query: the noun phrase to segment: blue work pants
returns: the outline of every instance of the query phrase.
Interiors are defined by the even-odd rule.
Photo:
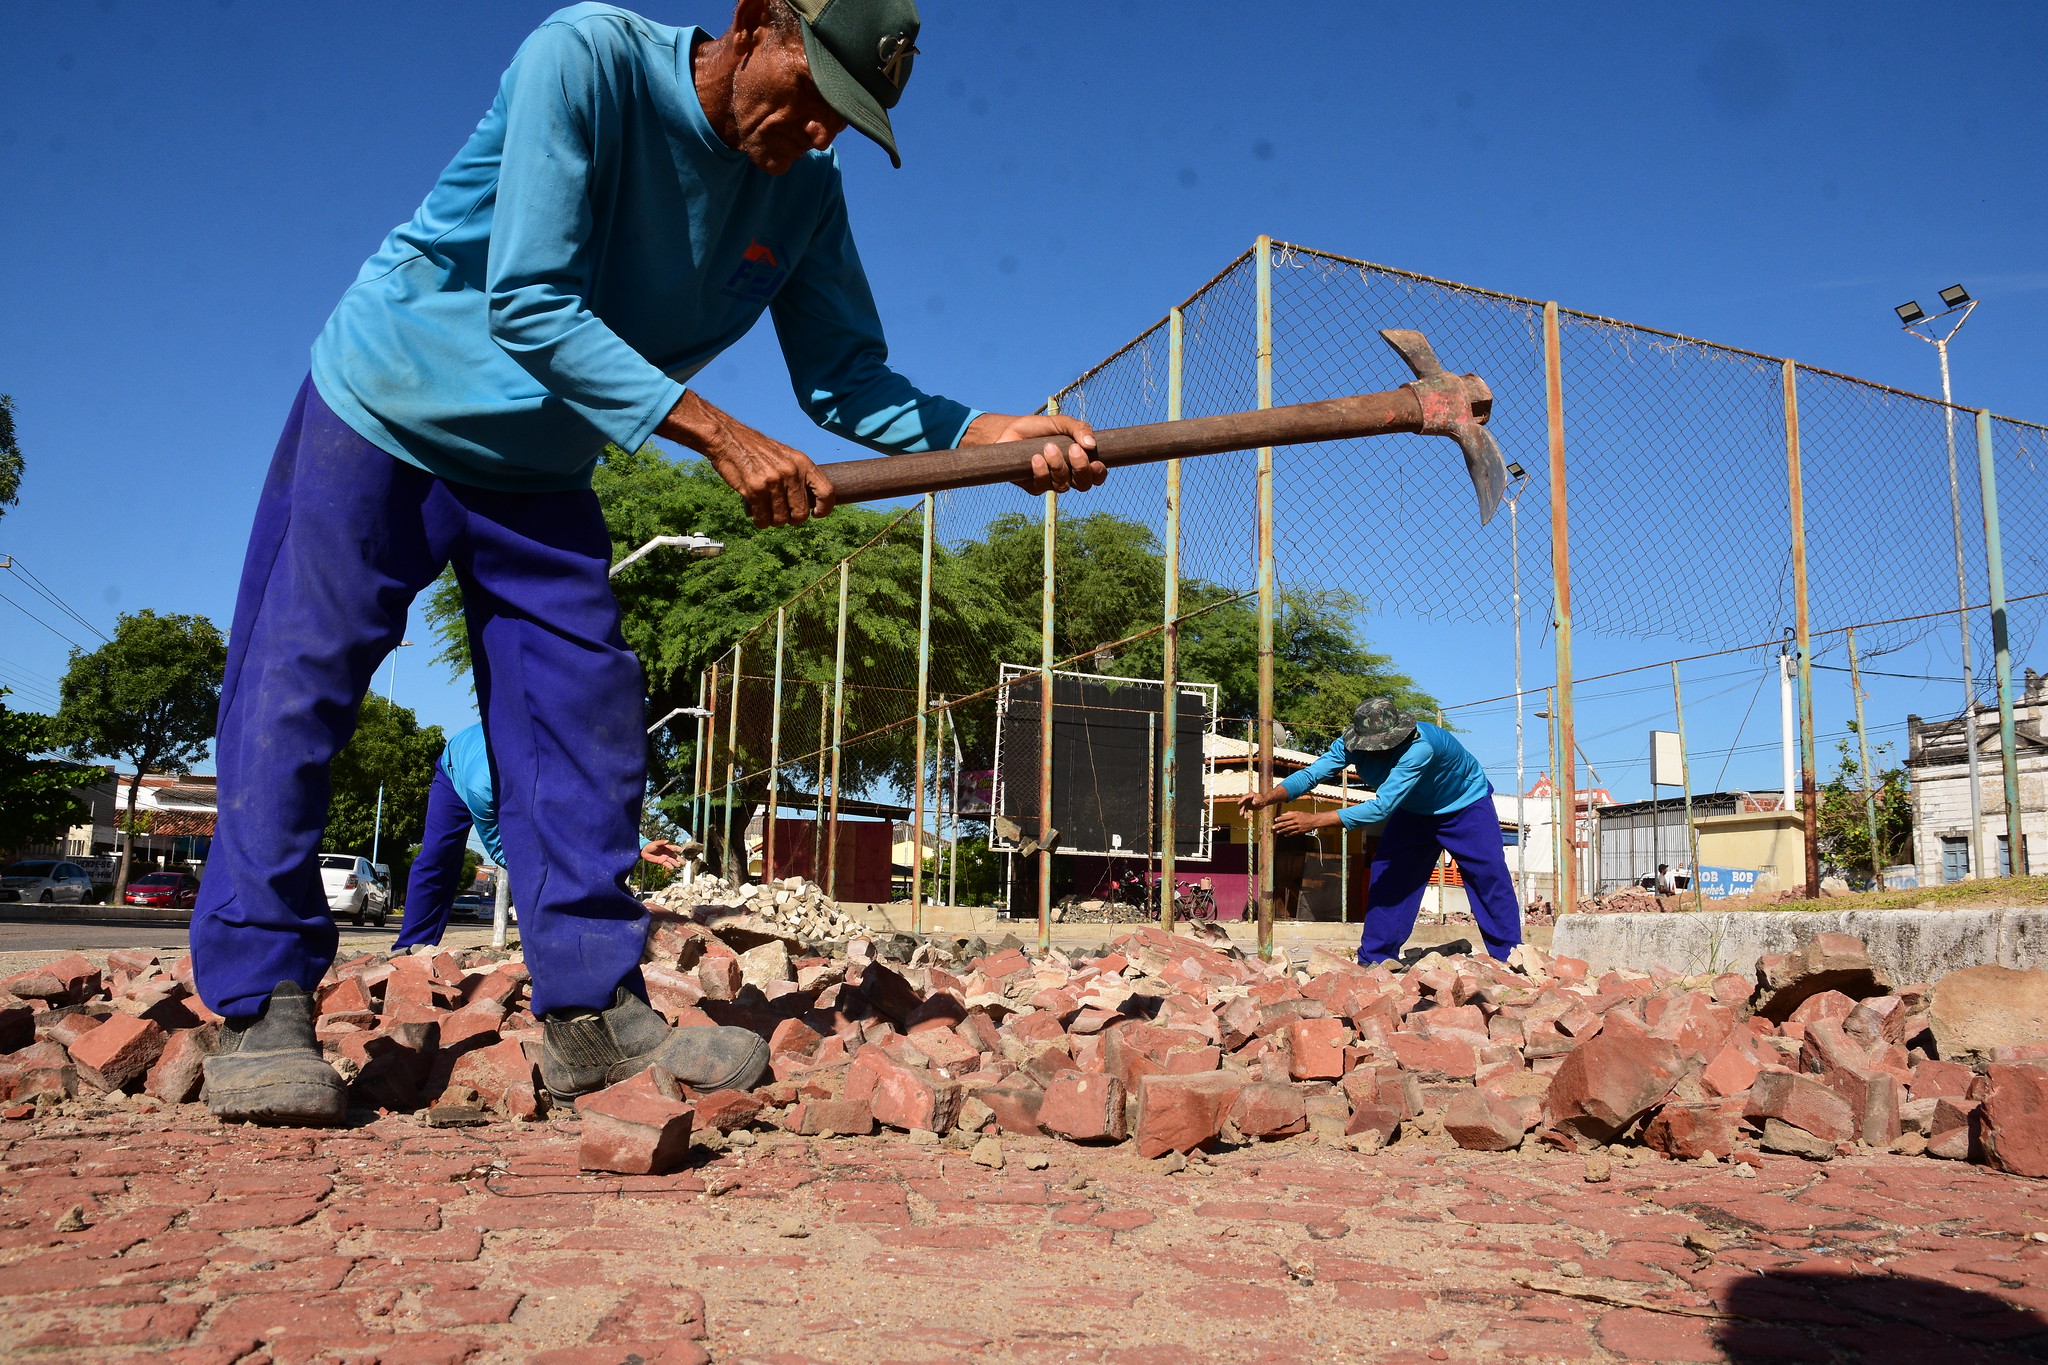
[[[1431,871],[1441,850],[1456,859],[1486,951],[1501,961],[1521,942],[1518,898],[1504,855],[1499,819],[1490,792],[1486,797],[1447,814],[1423,814],[1398,810],[1386,820],[1371,865],[1364,924],[1357,960],[1366,965],[1397,957],[1412,932]]]
[[[220,818],[190,935],[199,996],[228,1020],[249,1019],[281,980],[312,989],[334,958],[338,940],[316,865],[331,798],[329,763],[348,741],[375,670],[401,639],[411,601],[452,563],[463,592],[477,697],[491,753],[501,839],[510,865],[536,1015],[567,1007],[604,1008],[622,983],[643,992],[638,967],[649,920],[625,879],[635,860],[645,773],[643,682],[639,663],[625,645],[607,576],[612,543],[592,492],[504,493],[443,480],[381,451],[335,416],[307,380],[285,427],[258,503],[234,616],[216,742]]]
[[[442,940],[455,899],[463,888],[462,872],[469,833],[473,826],[473,816],[456,791],[444,768],[437,763],[427,799],[421,848],[409,872],[404,916],[393,952],[423,944],[434,945]]]

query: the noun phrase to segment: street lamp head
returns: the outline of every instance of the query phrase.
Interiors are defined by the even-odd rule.
[[[720,555],[725,547],[723,543],[702,538],[690,538],[698,543],[689,545],[689,553],[694,557],[710,558]]]
[[[1910,301],[1902,305],[1897,306],[1895,310],[1903,326],[1910,327],[1925,319],[1927,315],[1924,309],[1915,301]]]
[[[1527,471],[1518,461],[1507,464],[1506,470],[1510,477],[1516,479],[1522,479],[1527,477]]]
[[[1971,297],[1962,285],[1956,284],[1940,291],[1940,297],[1945,307],[1952,309],[1960,307],[1971,301]]]

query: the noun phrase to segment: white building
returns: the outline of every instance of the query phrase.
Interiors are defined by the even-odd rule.
[[[1907,761],[1914,824],[1914,860],[1921,886],[2012,871],[1997,706],[1978,705],[1967,723],[1961,718],[1931,723],[1909,714]],[[2021,809],[2029,872],[2048,870],[2048,720],[2048,681],[2029,668],[2014,706]],[[1977,747],[1985,839],[1995,850],[1996,868],[1983,866],[1990,856],[1973,858],[1970,847],[1971,829],[1966,734],[1973,731]]]

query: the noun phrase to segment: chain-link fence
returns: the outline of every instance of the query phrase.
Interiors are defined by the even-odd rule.
[[[1483,529],[1454,444],[1400,434],[1127,468],[1084,497],[1033,496],[1007,485],[927,497],[752,630],[705,675],[691,812],[699,830],[769,876],[801,869],[849,900],[991,901],[1046,924],[1056,899],[1137,885],[1170,916],[1173,886],[1192,877],[1225,914],[1270,915],[1296,903],[1287,856],[1263,812],[1248,825],[1233,816],[1235,798],[1329,745],[1361,688],[1393,691],[1358,629],[1369,614],[1438,622],[1517,660],[1507,695],[1437,698],[1435,718],[1464,733],[1515,731],[1513,764],[1498,739],[1487,756],[1522,898],[1567,908],[1635,872],[1601,853],[1598,811],[1613,785],[1638,786],[1650,755],[1588,753],[1609,736],[1690,725],[1682,774],[1647,774],[1695,812],[1667,859],[1696,887],[1714,869],[1701,830],[1714,819],[1753,816],[1799,837],[1804,868],[1775,865],[1786,885],[1817,881],[1824,862],[1877,878],[1893,856],[1935,877],[1952,835],[1923,831],[1908,857],[1873,825],[1861,868],[1823,854],[1821,764],[1836,746],[1904,727],[1815,719],[1852,711],[1847,675],[1914,679],[1945,700],[1905,738],[1911,746],[1973,716],[1980,781],[1967,788],[1968,876],[1989,870],[2018,758],[1999,738],[1999,660],[2022,735],[2040,732],[2039,689],[2023,666],[2048,604],[2048,431],[1780,359],[1263,239],[1167,317],[1048,401],[1056,410],[1108,428],[1395,388],[1412,377],[1377,333],[1393,326],[1423,331],[1449,369],[1483,375],[1495,394],[1491,427],[1514,467],[1508,509]],[[1018,742],[1020,717],[1040,715],[1053,670],[1214,685],[1221,697],[1191,774],[1164,744],[1133,797],[1161,830],[1191,801],[1213,817],[1217,844],[1196,861],[1147,854],[1139,877],[1038,848],[1050,826],[1057,703],[1040,752]],[[1656,662],[1576,669],[1574,640],[1658,641]],[[1730,793],[1725,776],[1797,735],[1788,781]],[[1335,854],[1338,915],[1357,918],[1367,845],[1348,839]],[[991,811],[998,725],[1005,725],[1001,811]],[[1339,805],[1360,795],[1336,777],[1314,799]],[[1918,649],[1918,673],[1888,671],[1883,660]],[[1859,755],[1853,806],[1878,780]],[[2024,782],[2016,795],[2031,818],[2043,801]],[[888,832],[847,838],[855,818]],[[1611,826],[1642,827],[1635,802]],[[1797,714],[1774,740],[1785,695]]]

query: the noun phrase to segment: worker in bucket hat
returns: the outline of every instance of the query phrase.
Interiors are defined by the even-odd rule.
[[[1414,925],[1431,870],[1445,851],[1459,864],[1486,951],[1503,961],[1521,940],[1516,891],[1504,857],[1502,835],[1491,786],[1480,763],[1447,730],[1404,713],[1388,698],[1372,698],[1358,705],[1347,728],[1314,763],[1240,802],[1243,814],[1296,799],[1350,766],[1373,799],[1332,812],[1284,812],[1275,820],[1275,833],[1288,835],[1335,827],[1354,829],[1385,822],[1370,869],[1365,920],[1357,960],[1364,965],[1397,958]]]
[[[504,844],[543,1043],[538,1070],[560,1104],[658,1065],[699,1091],[752,1087],[768,1067],[766,1043],[742,1028],[672,1027],[648,1005],[640,968],[650,917],[628,887],[645,784],[644,674],[624,640],[607,574],[613,547],[590,477],[609,444],[631,452],[656,435],[698,452],[741,495],[758,526],[784,526],[831,510],[832,480],[811,459],[708,402],[697,378],[769,313],[801,406],[825,430],[887,454],[1067,435],[1079,448],[1065,455],[1049,439],[1025,484],[1036,491],[1088,488],[1104,477],[1087,424],[1056,415],[1000,415],[922,391],[894,369],[854,239],[834,139],[850,125],[898,159],[892,115],[912,73],[921,33],[914,0],[738,0],[725,34],[660,24],[609,3],[579,3],[552,14],[521,45],[483,117],[416,211],[366,262],[321,331],[259,498],[237,600],[217,732],[219,825],[191,932],[197,993],[226,1023],[206,1067],[205,1102],[220,1119],[299,1125],[342,1122],[348,1094],[314,1036],[312,995],[338,949],[315,867],[330,800],[330,762],[349,741],[372,673],[398,643],[413,600],[451,566],[462,593]]]

